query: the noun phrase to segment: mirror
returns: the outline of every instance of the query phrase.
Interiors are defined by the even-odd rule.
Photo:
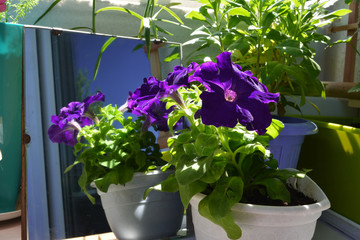
[[[144,42],[137,39],[122,37],[117,37],[102,55],[101,62],[96,79],[92,80],[100,50],[110,36],[71,31],[26,27],[24,34],[24,70],[26,111],[27,115],[26,122],[27,131],[32,140],[27,146],[27,173],[28,223],[29,239],[63,239],[102,233],[111,231],[108,226],[99,198],[94,206],[80,190],[77,183],[81,171],[80,167],[64,174],[65,169],[74,159],[73,148],[60,144],[51,143],[47,136],[47,131],[50,125],[51,115],[59,113],[61,107],[65,106],[72,101],[81,101],[87,96],[95,94],[99,90],[104,93],[105,97],[104,105],[115,104],[119,107],[126,102],[129,91],[133,91],[142,83],[143,79],[153,75],[161,79],[177,65],[180,65],[180,57],[168,63],[165,58],[171,59],[172,54],[181,55],[181,45],[174,43],[154,43],[154,50],[148,59],[144,50]],[[95,189],[89,189],[92,195],[98,198]]]

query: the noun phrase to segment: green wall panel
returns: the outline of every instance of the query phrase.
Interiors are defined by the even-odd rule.
[[[0,23],[0,150],[2,154],[2,158],[0,161],[0,213],[14,211],[16,206],[16,202],[20,188],[21,164],[21,106],[22,84],[22,57],[23,35],[23,27],[20,25]]]
[[[318,126],[319,130],[318,134],[306,137],[303,144],[299,160],[298,168],[308,168],[313,170],[308,174],[312,179],[318,183],[329,199],[331,203],[331,209],[356,223],[360,224],[360,133],[360,129],[350,126],[350,124],[357,126],[359,125],[359,119],[338,118],[320,118],[312,119]]]

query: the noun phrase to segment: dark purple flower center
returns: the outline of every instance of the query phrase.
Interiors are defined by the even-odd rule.
[[[232,90],[229,89],[224,92],[224,93],[226,101],[231,102],[235,102],[237,100],[237,96],[238,97],[236,92]]]

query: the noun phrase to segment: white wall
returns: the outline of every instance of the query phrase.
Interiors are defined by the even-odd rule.
[[[62,0],[51,12],[40,21],[37,25],[69,29],[82,26],[91,27],[92,0]],[[345,44],[337,45],[331,48],[325,48],[324,44],[315,44],[313,45],[317,52],[316,60],[320,65],[322,69],[320,79],[324,81],[339,82],[343,81],[345,57]],[[112,11],[100,13],[96,19],[96,32],[124,36],[136,36],[139,28],[139,20],[125,13]],[[121,6],[133,10],[141,15],[144,11],[146,0],[97,0],[96,7],[97,9],[108,6]],[[194,29],[198,27],[198,23],[184,18],[185,13],[198,8],[201,5],[195,0],[158,0],[158,4],[166,4],[170,2],[181,2],[181,5],[177,6],[174,11],[182,18],[186,25],[190,25]],[[191,30],[184,29],[180,27],[172,25],[168,25],[163,27],[171,32],[176,36],[164,36],[170,41],[182,43],[190,39]],[[33,24],[36,19],[49,7],[53,0],[40,0],[39,5],[20,22],[24,24]],[[331,40],[334,41],[347,38],[347,32],[345,31],[330,34]],[[356,66],[355,81],[360,83],[360,60],[357,56]],[[343,0],[339,0],[330,10],[339,9],[348,7]],[[346,25],[348,22],[348,16],[336,21],[331,25],[336,26]],[[190,46],[184,46],[183,50],[185,61],[187,55],[196,49]],[[331,110],[343,115],[342,103],[338,110],[333,108],[334,104],[329,103],[321,106],[330,105]],[[320,30],[325,34],[330,26],[326,26]],[[358,49],[360,49],[360,39],[358,42]],[[215,54],[211,49],[206,51],[212,51],[211,56]],[[351,115],[354,110],[350,109]],[[168,14],[167,18],[172,18]]]
[[[37,25],[69,29],[82,26],[91,27],[91,22],[92,0],[62,0],[51,12],[40,21]],[[322,44],[315,44],[314,46],[317,51],[317,60],[320,64],[322,68],[320,79],[324,81],[341,82],[343,81],[345,57],[345,44],[337,45],[331,48],[323,49],[326,47]],[[122,12],[111,11],[99,13],[96,19],[96,32],[124,36],[136,36],[139,28],[139,23],[138,19]],[[108,6],[121,6],[133,10],[141,15],[144,11],[146,0],[96,0],[96,9]],[[185,13],[197,8],[201,5],[195,0],[159,0],[158,4],[166,4],[172,2],[181,2],[181,5],[175,7],[174,10],[183,20],[187,25],[191,25],[194,30],[198,23],[184,18]],[[180,27],[169,24],[163,28],[170,30],[176,36],[164,36],[170,41],[183,43],[189,39],[191,31]],[[39,5],[20,22],[24,24],[33,24],[36,19],[49,7],[53,0],[40,0]],[[347,38],[346,30],[341,32],[333,33],[329,35],[333,41]],[[349,7],[342,0],[340,0],[328,10],[331,10]],[[356,68],[355,81],[360,82],[360,61],[358,56],[356,64]],[[337,26],[346,25],[348,21],[348,16],[334,22],[332,26]],[[196,48],[189,46],[184,46],[184,55],[185,57]],[[325,34],[329,27],[329,25],[320,30]],[[357,44],[360,46],[360,39]],[[167,15],[170,20],[171,16]]]
[[[92,21],[91,15],[92,13],[92,0],[62,0],[58,5],[53,8],[51,12],[39,21],[37,25],[51,27],[70,29],[76,27],[91,27]],[[96,32],[123,36],[136,36],[138,33],[140,22],[138,19],[124,12],[112,11],[98,13],[96,20]],[[96,0],[96,10],[108,6],[119,6],[127,8],[142,15],[144,11],[146,0]],[[185,13],[198,8],[201,5],[195,0],[159,0],[158,3],[164,5],[171,2],[181,2],[181,5],[171,8],[188,26],[190,21],[184,18]],[[170,24],[164,25],[159,24],[176,36],[163,35],[166,39],[170,41],[182,43],[188,40],[190,36],[191,30]],[[38,17],[42,15],[54,0],[40,0],[39,5],[32,10],[20,23],[32,25]],[[184,46],[184,56],[194,50],[194,47]],[[168,19],[173,19],[170,15],[163,11],[162,15]]]

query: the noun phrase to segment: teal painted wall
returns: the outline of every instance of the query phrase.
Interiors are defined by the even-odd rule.
[[[21,164],[21,115],[22,75],[22,53],[23,27],[19,25],[0,23],[0,150],[2,154],[2,158],[0,161],[0,214],[6,212],[10,212],[15,210],[17,198],[20,188]]]

